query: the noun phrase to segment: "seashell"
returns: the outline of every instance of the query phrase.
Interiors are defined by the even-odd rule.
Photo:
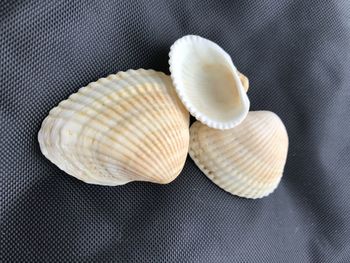
[[[52,109],[44,121],[38,135],[41,151],[47,158],[65,172],[87,183],[105,185],[121,185],[133,181],[146,181],[163,184],[173,181],[183,168],[187,156],[189,141],[189,114],[178,98],[172,84],[170,77],[160,72],[140,69],[122,72],[103,78],[84,87]]]
[[[188,35],[177,40],[171,47],[169,55],[169,60],[171,76],[176,90],[180,98],[189,112],[198,120],[212,128],[221,129],[229,129],[239,124],[248,114],[250,103],[244,87],[240,79],[239,74],[230,57],[223,49],[213,42],[198,36]],[[244,82],[249,79],[243,78]]]
[[[286,162],[288,147],[288,136],[285,128],[279,117],[274,113],[267,111],[254,111],[248,113],[247,117],[240,125],[228,130],[219,130],[208,127],[197,121],[190,127],[190,147],[189,152],[191,157],[204,174],[217,185],[226,191],[238,196],[249,198],[260,198],[272,193],[279,183],[282,176],[284,167]]]

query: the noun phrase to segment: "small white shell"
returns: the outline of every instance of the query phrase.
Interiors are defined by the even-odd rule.
[[[176,95],[170,77],[160,72],[140,69],[123,72],[103,78],[84,87],[54,108],[50,112],[44,121],[38,135],[41,151],[47,158],[61,169],[71,175],[88,183],[104,185],[119,185],[134,181],[148,181],[158,183],[167,183],[175,179],[182,169],[187,156],[189,140],[189,115]]]
[[[219,130],[210,128],[197,121],[190,127],[190,148],[189,153],[191,157],[204,174],[211,180],[221,188],[235,195],[248,198],[260,198],[268,195],[277,187],[282,175],[287,156],[288,146],[288,136],[285,128],[279,117],[274,113],[267,111],[258,111],[254,112],[249,112],[246,119],[240,125],[228,130]]]
[[[198,120],[212,128],[221,129],[229,129],[239,124],[245,118],[249,111],[250,103],[240,79],[239,74],[230,57],[223,49],[213,42],[198,36],[188,35],[177,40],[171,47],[169,55],[169,60],[171,76],[178,95],[190,113]]]

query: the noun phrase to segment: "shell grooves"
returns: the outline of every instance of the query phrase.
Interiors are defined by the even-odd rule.
[[[271,193],[279,184],[287,157],[288,139],[285,128],[278,116],[270,112],[264,111],[259,112],[250,112],[246,120],[240,125],[228,131],[221,131],[210,128],[196,121],[190,129],[190,148],[189,152],[191,157],[198,166],[205,174],[210,179],[220,187],[233,194],[248,198],[261,198]]]
[[[91,83],[82,88],[50,111],[49,115],[43,122],[38,135],[39,144],[44,155],[61,169],[74,176],[88,183],[115,185],[122,184],[135,180],[142,180],[163,183],[170,182],[179,174],[186,160],[189,138],[188,126],[189,122],[189,116],[180,103],[175,93],[169,76],[153,70],[145,70],[141,69],[118,73]],[[128,160],[132,160],[131,164]]]

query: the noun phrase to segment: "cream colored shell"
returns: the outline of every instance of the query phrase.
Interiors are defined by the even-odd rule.
[[[230,129],[242,122],[249,111],[250,103],[245,90],[248,85],[246,77],[240,80],[240,76],[229,55],[219,46],[215,43],[207,39],[193,35],[187,35],[177,40],[171,47],[169,55],[169,61],[171,76],[177,92],[180,98],[189,112],[198,120],[212,128],[221,129]]]
[[[238,72],[240,80],[242,84],[245,91],[246,92],[248,91],[249,87],[249,79],[243,74],[239,72]]]
[[[158,183],[168,183],[176,178],[183,168],[187,156],[189,140],[189,114],[178,99],[173,87],[170,77],[160,72],[140,69],[123,72],[103,78],[84,87],[54,108],[44,121],[38,135],[41,151],[47,158],[61,169],[71,175],[88,183],[104,185],[120,185],[133,181],[146,181]]]
[[[288,138],[286,130],[280,118],[274,113],[267,111],[258,111],[254,112],[249,112],[246,118],[240,125],[228,130],[219,130],[210,128],[197,121],[190,127],[190,148],[189,152],[191,157],[206,176],[223,189],[235,195],[248,198],[261,198],[271,193],[278,185],[282,176],[288,149]]]

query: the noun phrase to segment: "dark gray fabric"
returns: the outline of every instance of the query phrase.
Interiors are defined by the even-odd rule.
[[[145,1],[0,1],[0,49],[1,149],[0,153],[1,175],[1,229],[0,262],[350,262],[350,8],[350,2],[345,0],[313,1]],[[253,110],[265,109],[276,112],[285,123],[290,137],[290,148],[284,176],[278,189],[269,197],[259,200],[248,200],[232,196],[220,189],[205,177],[189,157],[182,173],[173,183],[164,186],[147,183],[131,183],[121,187],[105,187],[85,184],[67,175],[43,157],[38,146],[37,133],[44,118],[52,107],[86,84],[106,75],[131,68],[151,68],[168,73],[168,50],[173,41],[186,34],[197,34],[217,42],[231,55],[238,69],[249,77],[251,86],[249,94]]]

